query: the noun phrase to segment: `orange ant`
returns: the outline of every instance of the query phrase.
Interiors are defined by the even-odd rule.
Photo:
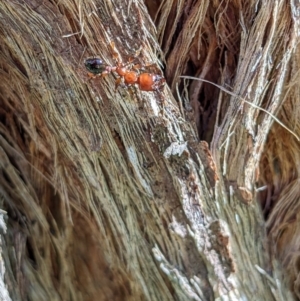
[[[158,91],[162,89],[165,83],[164,77],[156,73],[142,72],[140,67],[139,73],[137,66],[130,67],[132,62],[125,64],[120,63],[119,55],[114,50],[114,56],[117,62],[115,66],[111,66],[106,64],[99,58],[89,58],[85,60],[85,66],[88,71],[92,73],[93,77],[99,76],[103,76],[112,72],[116,72],[120,77],[116,80],[116,88],[120,84],[122,80],[127,87],[134,84],[138,84],[140,91]]]

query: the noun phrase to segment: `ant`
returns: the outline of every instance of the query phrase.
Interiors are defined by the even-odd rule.
[[[92,77],[100,76],[104,76],[112,72],[116,72],[120,77],[116,80],[116,88],[120,84],[122,80],[127,87],[134,84],[138,84],[140,91],[158,91],[162,89],[165,83],[165,78],[162,76],[156,73],[143,72],[140,70],[145,68],[137,68],[137,65],[130,68],[131,62],[126,64],[122,64],[118,54],[115,50],[114,52],[114,56],[116,60],[116,66],[111,66],[106,64],[99,58],[89,58],[85,60],[85,66],[88,71],[92,74]],[[115,49],[113,43],[112,45],[113,49]]]

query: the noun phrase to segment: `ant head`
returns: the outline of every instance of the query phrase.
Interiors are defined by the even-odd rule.
[[[106,72],[107,65],[99,58],[90,58],[86,59],[84,64],[85,64],[86,69],[93,74],[97,75],[103,73],[105,70]]]

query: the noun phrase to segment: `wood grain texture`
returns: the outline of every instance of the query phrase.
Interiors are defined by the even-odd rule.
[[[288,109],[288,104],[297,109],[299,84],[296,80],[299,68],[296,12],[284,1],[267,1],[262,5],[255,1],[176,1],[152,2],[147,12],[147,1],[20,1],[2,0],[0,4],[0,182],[1,207],[7,212],[7,232],[3,231],[2,257],[6,272],[5,281],[11,300],[242,300],[287,300],[292,298],[286,282],[282,281],[281,267],[272,254],[277,245],[269,243],[268,234],[278,237],[275,227],[276,216],[270,215],[274,184],[284,176],[286,186],[292,178],[282,172],[275,174],[269,167],[274,149],[266,146],[280,144],[280,137],[289,136],[294,143],[290,153],[295,153],[299,143],[291,134],[281,127],[281,135],[275,139],[274,124],[274,118],[246,102],[250,102],[277,116],[298,135],[297,110]],[[163,92],[141,92],[136,87],[115,89],[115,76],[111,74],[103,78],[89,80],[84,67],[86,57],[99,56],[108,64],[114,64],[112,41],[124,63],[139,52],[137,59],[140,64],[154,63],[163,68],[168,84]],[[206,79],[222,86],[223,90],[209,84],[195,81],[187,87],[180,75],[190,75]],[[269,196],[268,213],[264,218],[258,199],[263,205]],[[258,192],[257,187],[270,186],[270,195]],[[279,250],[285,257],[288,251],[280,244]],[[270,216],[268,233],[264,222]],[[284,119],[286,109],[293,115]],[[292,282],[296,279],[297,271],[293,270]]]

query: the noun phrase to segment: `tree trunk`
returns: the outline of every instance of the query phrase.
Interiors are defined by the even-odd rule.
[[[1,245],[2,249],[1,300],[85,300],[291,300],[299,297],[298,249],[299,151],[300,130],[298,125],[299,89],[299,13],[293,1],[174,1],[170,0],[145,2],[128,0],[65,1],[1,0],[0,5],[0,145]],[[136,62],[148,72],[160,74],[159,67],[163,67],[167,83],[163,90],[141,91],[137,85],[115,88],[116,73],[90,80],[84,66],[85,58],[98,56],[108,65],[115,65],[116,53],[123,63]],[[192,75],[199,80],[186,79]],[[158,67],[148,67],[149,62]]]

